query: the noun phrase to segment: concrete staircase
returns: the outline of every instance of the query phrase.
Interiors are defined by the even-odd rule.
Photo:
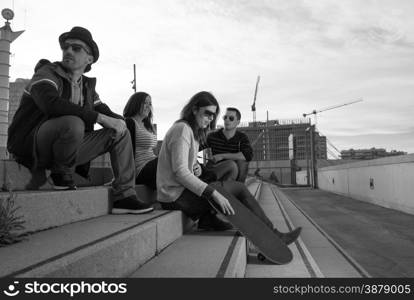
[[[306,216],[291,204],[279,189],[251,178],[246,181],[247,186],[276,226],[284,232],[300,225],[304,228],[302,238],[290,246],[294,254],[294,260],[286,265],[278,266],[258,261],[250,244],[235,231],[221,232],[201,232],[196,230],[193,222],[178,211],[165,211],[155,204],[156,210],[148,214],[138,215],[110,215],[111,204],[109,188],[105,186],[87,187],[72,191],[18,191],[12,193],[15,203],[19,208],[16,214],[24,216],[26,228],[18,233],[27,234],[25,241],[0,248],[0,277],[160,277],[168,278],[179,277],[304,277],[322,277],[326,276],[359,277],[362,272],[355,271],[356,264],[347,263],[350,259],[337,251],[338,247],[329,242],[321,230],[316,230],[315,225],[308,222]],[[137,194],[143,200],[154,203],[155,193],[144,186],[136,186]],[[324,242],[323,258],[319,254],[322,250],[311,242],[318,240],[318,247]],[[2,192],[0,197],[4,199],[10,196],[10,192]],[[327,257],[335,257],[335,263],[326,260]]]
[[[20,191],[12,193],[15,204],[19,207],[17,214],[25,217],[25,229],[18,233],[27,235],[24,241],[0,248],[0,277],[175,277],[243,277],[246,265],[246,240],[234,232],[220,233],[221,234],[193,231],[194,223],[178,211],[163,211],[156,205],[156,210],[148,214],[138,215],[110,215],[111,201],[108,187],[100,186],[79,189],[75,191]],[[137,194],[141,198],[152,202],[155,197],[153,192],[144,186],[137,186]],[[2,192],[0,197],[4,199],[10,196],[10,192]],[[160,269],[152,267],[160,264],[164,266]]]
[[[181,236],[193,225],[181,212],[157,210],[151,213],[142,215],[108,215],[111,205],[108,188],[104,187],[84,188],[74,191],[62,191],[16,192],[14,199],[19,209],[17,215],[23,215],[26,222],[26,228],[20,233],[27,233],[25,241],[8,246],[0,248],[0,276],[33,277],[126,277]],[[138,186],[137,191],[140,196],[150,193],[145,186]],[[2,198],[7,197],[9,193],[0,193]]]
[[[232,277],[245,277],[247,262],[247,243],[246,239],[235,231],[228,231],[226,232],[193,232],[183,236],[166,249],[157,257],[132,274],[131,277],[137,278],[148,277],[146,278],[169,277],[213,277],[217,278]],[[259,196],[260,184],[253,179],[249,179],[246,184],[253,195]]]

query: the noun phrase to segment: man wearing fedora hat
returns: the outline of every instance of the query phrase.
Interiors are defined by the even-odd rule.
[[[95,90],[96,79],[83,76],[99,58],[99,49],[88,30],[81,27],[73,27],[71,31],[60,34],[59,41],[62,52],[62,61],[52,63],[45,59],[40,60],[36,66],[34,75],[24,91],[17,111],[9,128],[8,137],[8,149],[17,161],[30,169],[33,176],[26,189],[37,189],[47,181],[45,169],[51,169],[51,180],[56,190],[76,189],[73,177],[74,171],[85,177],[88,176],[90,161],[103,153],[109,152],[115,180],[112,185],[114,203],[112,213],[142,213],[154,210],[151,206],[139,200],[134,189],[135,181],[134,161],[131,140],[125,122],[121,116],[113,112],[100,99]],[[103,128],[99,130],[94,130],[94,123],[100,124]]]

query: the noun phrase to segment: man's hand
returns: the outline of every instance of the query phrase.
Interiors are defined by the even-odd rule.
[[[237,152],[239,153],[223,153],[212,156],[212,161],[215,163],[219,162],[226,159],[229,160],[247,160],[242,152]]]
[[[193,167],[193,171],[195,176],[200,177],[202,173],[202,169],[200,165],[201,164],[196,163]]]
[[[213,200],[218,204],[221,209],[222,213],[226,215],[234,215],[235,213],[235,212],[228,200],[221,194],[216,190],[215,190],[212,195]]]
[[[127,129],[127,127],[125,121],[121,119],[118,119],[107,116],[103,114],[98,114],[97,122],[105,128],[110,128],[114,130],[116,134],[116,138],[117,137],[123,134]]]

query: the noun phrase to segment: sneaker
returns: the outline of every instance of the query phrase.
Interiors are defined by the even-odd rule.
[[[202,230],[211,231],[224,231],[228,230],[233,229],[233,226],[229,223],[225,221],[222,220],[215,215],[212,214],[208,214],[200,218],[198,224],[198,229]]]
[[[47,182],[46,171],[45,169],[41,168],[37,168],[35,169],[30,171],[31,173],[31,177],[30,182],[26,185],[25,189],[28,190],[37,190],[43,185]]]
[[[154,209],[151,205],[138,200],[137,196],[133,195],[117,201],[113,202],[112,214],[141,214],[150,212],[154,210]]]
[[[299,227],[287,233],[283,233],[279,232],[275,227],[274,231],[279,238],[287,245],[288,245],[294,242],[299,236],[301,232],[302,228],[300,227]]]
[[[76,190],[77,188],[74,182],[71,174],[70,174],[51,173],[50,178],[51,176],[52,181],[51,183],[54,189],[57,190]]]

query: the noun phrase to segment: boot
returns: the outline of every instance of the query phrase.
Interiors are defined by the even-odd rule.
[[[37,168],[30,170],[31,174],[31,178],[30,181],[25,187],[26,190],[38,190],[41,186],[45,184],[47,180],[46,174],[46,170],[43,168]]]
[[[278,237],[287,245],[288,245],[294,242],[299,236],[301,232],[302,228],[300,227],[297,228],[287,233],[283,233],[279,231],[275,228],[273,230]]]

